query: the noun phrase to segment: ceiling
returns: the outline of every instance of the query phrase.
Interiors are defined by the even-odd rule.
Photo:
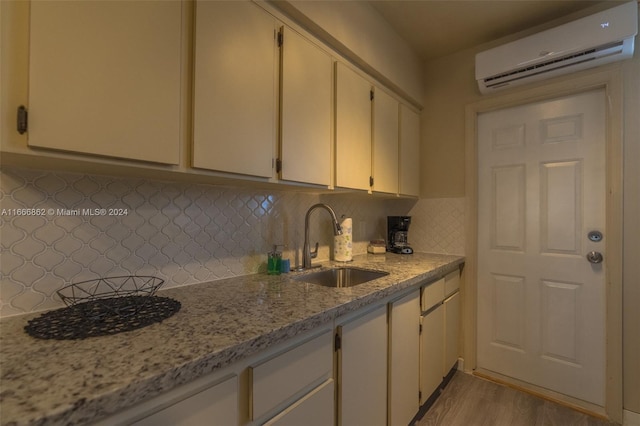
[[[525,0],[425,0],[371,0],[372,5],[423,60],[429,60],[504,37],[522,31],[599,4],[616,5],[618,1],[540,0],[535,1]]]

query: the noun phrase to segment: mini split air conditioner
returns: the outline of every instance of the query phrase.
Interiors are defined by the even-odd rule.
[[[628,58],[633,55],[634,45],[634,38],[637,33],[638,19],[638,6],[636,0],[598,13],[480,53],[476,54],[476,78],[481,93],[486,94],[497,90],[528,83]]]

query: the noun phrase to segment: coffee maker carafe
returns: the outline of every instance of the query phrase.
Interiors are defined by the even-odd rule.
[[[408,231],[411,220],[411,216],[388,216],[387,221],[387,230],[388,234],[387,247],[387,251],[402,254],[412,254],[413,250],[408,243]]]

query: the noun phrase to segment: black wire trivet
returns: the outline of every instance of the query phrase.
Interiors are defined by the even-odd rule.
[[[167,319],[180,310],[181,306],[180,302],[169,298],[156,296],[127,296],[91,301],[44,313],[40,316],[29,321],[24,330],[33,337],[43,339],[72,340],[109,335],[141,328]]]

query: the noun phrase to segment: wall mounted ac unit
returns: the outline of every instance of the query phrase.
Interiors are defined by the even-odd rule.
[[[634,45],[634,38],[637,33],[638,21],[638,6],[636,0],[598,13],[477,54],[475,72],[480,92],[486,94],[501,89],[532,82],[628,58],[633,55]]]

